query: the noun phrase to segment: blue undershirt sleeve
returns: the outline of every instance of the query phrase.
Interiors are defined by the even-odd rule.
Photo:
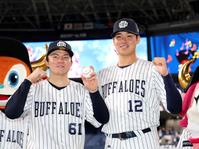
[[[179,114],[177,113],[181,112],[182,106],[182,98],[174,83],[174,82],[170,74],[166,75],[168,76],[163,76],[163,78],[165,86],[166,93],[167,107],[168,111],[172,113],[173,114]]]
[[[93,93],[89,93],[91,98],[92,104],[93,106],[94,116],[98,122],[101,122],[99,123],[104,124],[108,122],[109,118],[109,112],[107,107],[104,101],[99,92],[98,90],[97,92]]]
[[[32,83],[29,80],[25,79],[20,86],[10,98],[7,103],[6,105],[5,112],[6,116],[11,119],[14,119],[20,117],[24,110],[24,108],[27,96],[29,92],[30,87]]]

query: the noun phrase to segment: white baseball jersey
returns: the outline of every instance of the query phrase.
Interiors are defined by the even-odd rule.
[[[4,113],[0,111],[0,149],[26,149],[26,143],[28,127],[28,117],[24,118],[20,118],[13,120],[7,118]]]
[[[182,133],[180,137],[180,140],[179,141],[176,149],[192,149],[191,143],[187,140],[190,138],[191,134],[191,132],[186,128],[185,128]]]
[[[46,80],[45,80],[35,84],[33,84],[30,89],[24,109],[24,114],[28,113],[27,114],[31,116],[30,131],[28,145],[28,149],[83,149],[84,145],[85,134],[84,125],[85,120],[89,121],[92,124],[97,127],[101,126],[100,125],[93,116],[93,110],[91,100],[88,92],[82,84],[70,80],[70,84],[66,87],[60,90],[59,90],[54,87]]]
[[[121,68],[117,66],[112,66],[108,68],[104,69],[98,73],[98,78],[100,86],[100,90],[101,94],[105,101],[109,110],[110,116],[109,122],[102,127],[102,131],[108,134],[120,133],[123,132],[141,130],[149,127],[153,129],[151,132],[144,134],[145,136],[153,134],[148,140],[153,140],[151,139],[157,138],[157,130],[153,130],[159,125],[160,109],[160,103],[162,103],[164,107],[167,107],[166,102],[166,93],[163,80],[160,74],[156,70],[154,65],[150,62],[140,59],[139,58],[136,62],[124,68]],[[140,142],[140,144],[150,144],[150,141],[146,141],[146,139],[141,140],[136,142]],[[149,149],[154,147],[153,145],[151,146],[144,145],[145,148]],[[126,146],[126,148],[132,148],[133,146]],[[140,139],[136,137],[129,140],[136,139]],[[134,147],[137,147],[135,142]],[[155,144],[159,141],[157,140]]]

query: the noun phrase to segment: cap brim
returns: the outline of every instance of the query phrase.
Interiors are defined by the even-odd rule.
[[[138,35],[140,34],[129,30],[119,30],[117,31],[112,33],[111,35],[112,39],[118,32],[126,32],[131,33],[137,35]]]
[[[64,47],[59,47],[61,48],[56,48],[52,49],[48,52],[46,56],[47,56],[54,51],[57,50],[63,49],[64,51],[68,52],[70,57],[71,57],[75,54],[71,51],[73,50],[68,50],[68,49]]]

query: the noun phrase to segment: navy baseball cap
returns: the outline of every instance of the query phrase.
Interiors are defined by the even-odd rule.
[[[134,33],[132,34],[139,35],[139,30],[138,26],[134,20],[129,18],[123,18],[118,20],[114,23],[113,29],[113,33],[111,35],[113,38],[116,34],[116,33],[124,31],[125,32]]]
[[[70,57],[72,57],[74,54],[72,50],[70,45],[64,41],[59,40],[54,42],[53,42],[49,44],[49,46],[48,51],[46,56],[47,56],[52,52],[56,50],[63,49],[68,52]]]

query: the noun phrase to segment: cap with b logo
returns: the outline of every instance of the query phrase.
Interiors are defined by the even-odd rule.
[[[64,41],[58,40],[60,41],[57,41],[50,43],[47,54],[47,56],[52,52],[56,50],[62,49],[68,52],[70,57],[72,57],[74,53],[73,52],[70,45]]]
[[[120,32],[124,31],[122,32],[127,32],[132,33],[136,35],[139,35],[139,29],[136,23],[133,19],[127,18],[123,18],[118,20],[114,23],[113,29],[113,33],[111,35],[113,38],[116,34],[116,33]]]

